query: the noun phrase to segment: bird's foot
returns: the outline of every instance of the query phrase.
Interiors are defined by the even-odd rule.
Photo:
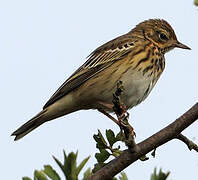
[[[120,104],[120,111],[121,109],[120,113],[121,112],[120,114],[116,113],[118,120],[120,128],[120,129],[124,131],[125,133],[126,138],[129,138],[127,137],[131,136],[135,137],[136,135],[135,131],[134,133],[134,128],[130,125],[128,121],[129,119],[129,115],[130,115],[128,111],[127,113],[126,107],[123,103],[121,106]]]
[[[121,131],[123,130],[126,138],[127,139],[130,137],[128,136],[132,136],[134,138],[136,135],[135,131],[134,133],[134,128],[130,125],[128,121],[129,119],[129,113],[125,110],[127,109],[123,109],[122,114],[118,115],[117,113],[117,116],[118,120]]]

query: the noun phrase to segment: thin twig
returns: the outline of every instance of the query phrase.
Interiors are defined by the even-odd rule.
[[[122,81],[119,81],[117,84],[117,88],[115,92],[114,94],[113,92],[113,101],[112,99],[113,105],[114,103],[113,109],[118,119],[120,130],[121,128],[121,132],[123,135],[122,141],[124,141],[126,146],[133,151],[136,151],[137,147],[134,137],[135,137],[135,133],[132,126],[130,125],[128,121],[129,117],[129,113],[128,113],[125,105],[122,101],[121,99],[121,95],[124,93],[124,89]],[[125,133],[122,133],[123,132]]]
[[[177,137],[176,135],[176,139],[178,139],[185,143],[188,147],[191,152],[192,148],[194,150],[197,152],[198,152],[198,145],[197,145],[192,141],[190,140],[185,136],[181,134],[180,133]]]

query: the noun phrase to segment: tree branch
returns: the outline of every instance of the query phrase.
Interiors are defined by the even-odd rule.
[[[136,145],[140,148],[136,148],[135,152],[129,149],[125,150],[124,150],[122,154],[117,158],[111,161],[105,166],[89,178],[89,180],[109,180],[124,169],[144,155],[148,153],[154,149],[175,138],[175,137],[181,140],[186,143],[185,139],[183,135],[180,135],[180,133],[198,119],[198,103],[195,104],[195,105],[184,114],[169,125],[150,137]]]

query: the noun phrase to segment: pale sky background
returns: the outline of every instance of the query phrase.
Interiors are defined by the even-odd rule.
[[[140,22],[150,18],[162,18],[168,21],[175,30],[178,38],[181,42],[191,47],[192,51],[176,49],[166,54],[166,68],[160,79],[150,95],[142,104],[129,111],[131,115],[130,123],[134,126],[137,136],[136,141],[140,142],[173,121],[196,103],[198,96],[198,61],[197,57],[198,47],[198,8],[193,5],[193,0],[139,1],[126,0],[120,1],[111,0],[107,1],[103,0],[98,1],[88,0],[77,1],[49,0],[7,0],[0,2],[0,58],[1,64],[0,69],[1,92],[0,97],[1,101],[0,162],[1,179],[12,180],[17,180],[25,176],[33,177],[33,169],[41,169],[46,164],[50,164],[61,174],[59,169],[52,158],[52,154],[62,160],[63,158],[62,149],[67,152],[79,150],[79,161],[91,154],[91,158],[86,167],[93,167],[95,160],[94,155],[96,151],[93,135],[99,129],[103,132],[107,129],[111,129],[118,133],[119,128],[103,115],[96,111],[79,111],[43,125],[18,142],[14,142],[10,134],[20,126],[40,111],[45,103],[59,86],[84,62],[87,55],[96,48],[107,41],[127,32]],[[154,167],[161,168],[165,171],[172,171],[169,180],[198,179],[198,154],[193,151],[191,153],[182,142],[175,140],[157,149],[155,160],[151,156],[149,161],[143,162],[137,161],[125,170],[130,180],[149,180]],[[198,144],[197,122],[183,132]]]

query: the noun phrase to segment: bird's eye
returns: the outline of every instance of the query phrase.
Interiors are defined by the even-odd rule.
[[[168,40],[168,38],[164,33],[160,33],[159,36],[161,40],[166,41]]]

